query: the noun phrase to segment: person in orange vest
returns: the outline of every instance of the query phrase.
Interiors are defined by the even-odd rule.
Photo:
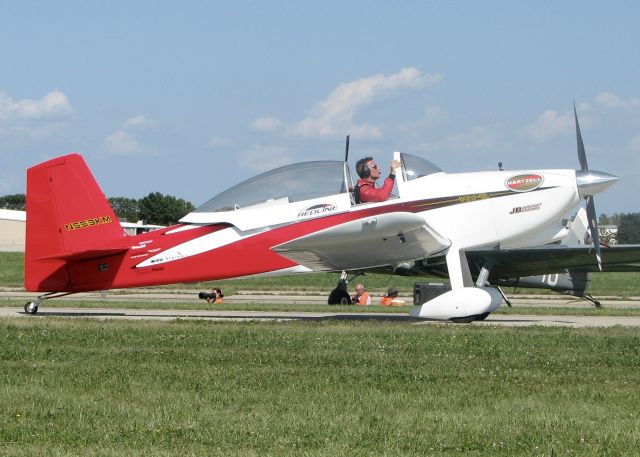
[[[352,303],[361,306],[367,306],[371,304],[371,298],[365,288],[364,284],[358,283],[356,286],[356,293],[351,297]]]
[[[381,306],[404,306],[405,302],[398,298],[398,289],[394,287],[389,287],[387,293],[381,298],[380,303]]]

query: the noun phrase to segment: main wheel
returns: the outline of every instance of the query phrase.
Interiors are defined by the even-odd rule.
[[[336,288],[337,289],[332,290],[328,298],[328,304],[333,305],[347,305],[351,303],[351,300],[349,295],[345,290]]]
[[[450,320],[455,323],[470,323],[474,321],[479,321],[484,320],[488,317],[490,313],[486,312],[488,313],[483,313],[475,315],[467,316],[463,317],[451,318]]]
[[[29,302],[24,305],[24,311],[29,314],[33,314],[37,313],[38,309],[38,305],[34,302]]]
[[[449,320],[455,323],[470,323],[477,319],[473,316],[465,316],[463,317],[458,317],[452,318]]]

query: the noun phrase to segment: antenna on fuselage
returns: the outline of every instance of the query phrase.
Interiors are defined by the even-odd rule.
[[[349,146],[350,139],[350,135],[348,133],[346,136],[345,157],[345,163],[348,162]]]

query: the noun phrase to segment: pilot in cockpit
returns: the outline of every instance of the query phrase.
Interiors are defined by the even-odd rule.
[[[393,189],[395,180],[395,169],[401,167],[400,160],[392,160],[389,175],[385,180],[381,188],[375,188],[375,181],[381,176],[381,172],[372,157],[365,157],[356,162],[356,172],[360,178],[354,188],[355,203],[378,202],[386,201],[389,197]]]

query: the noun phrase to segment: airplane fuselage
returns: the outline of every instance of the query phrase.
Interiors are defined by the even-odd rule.
[[[416,315],[438,319],[481,318],[499,306],[502,297],[487,281],[490,265],[484,265],[477,279],[472,276],[465,252],[476,249],[500,250],[549,243],[564,235],[560,220],[577,205],[587,190],[591,194],[611,184],[615,176],[572,170],[521,170],[447,174],[423,158],[396,152],[394,157],[402,166],[396,173],[397,194],[383,202],[355,204],[351,190],[352,182],[347,163],[335,161],[306,162],[282,167],[247,180],[213,198],[180,220],[180,224],[134,236],[127,236],[81,156],[76,154],[60,157],[30,168],[27,174],[27,246],[25,260],[25,287],[30,291],[75,292],[215,280],[239,277],[331,271],[391,269],[400,272],[411,270],[411,263],[444,257],[452,289],[422,305]],[[37,302],[28,305],[28,313],[37,310]]]
[[[415,255],[403,248],[397,261],[418,259],[436,253],[441,254],[453,246],[458,249],[482,246],[512,247],[549,242],[558,231],[558,221],[579,202],[574,170],[525,170],[447,174],[442,172],[409,181],[398,180],[399,197],[380,203],[352,205],[348,192],[295,203],[274,202],[232,211],[189,214],[178,225],[134,236],[123,236],[116,245],[111,240],[108,246],[121,252],[96,258],[73,258],[62,268],[62,260],[51,259],[43,262],[43,267],[53,272],[46,281],[35,284],[27,282],[27,289],[37,291],[82,291],[159,285],[178,282],[194,282],[266,274],[288,274],[324,270],[355,269],[388,265],[394,251],[402,248],[402,233],[406,231],[406,221],[400,216],[407,215],[415,226],[425,225],[441,236],[431,251],[416,248]],[[326,232],[316,244],[330,244],[333,238],[353,236],[354,242],[339,246],[347,265],[335,266],[300,262],[292,259],[304,258],[303,254],[286,256],[277,248],[295,240]],[[376,239],[373,249],[363,253],[362,240],[368,237]],[[385,243],[377,238],[395,234],[397,239]],[[313,252],[313,244],[303,245],[297,251]],[[381,228],[383,217],[388,219],[387,226]],[[59,267],[67,274],[55,274]],[[73,229],[87,230],[90,226]]]
[[[24,286],[30,291],[74,292],[192,282],[258,275],[305,273],[315,271],[393,270],[399,274],[428,272],[430,259],[449,277],[451,289],[411,311],[422,318],[465,320],[483,319],[502,303],[502,295],[490,282],[492,269],[497,279],[504,279],[506,268],[536,274],[556,272],[570,261],[586,269],[594,263],[601,269],[603,261],[598,240],[593,196],[614,183],[618,177],[589,170],[575,112],[580,170],[558,169],[480,172],[447,174],[422,157],[396,152],[393,161],[397,193],[384,202],[356,204],[349,167],[345,161],[316,161],[287,165],[256,176],[225,190],[182,218],[178,225],[131,237],[124,234],[113,211],[81,156],[75,154],[59,157],[30,168],[27,173],[27,224]],[[539,247],[568,235],[560,221],[584,198],[586,202],[586,216],[594,252],[593,259],[584,252],[562,252]],[[548,258],[529,260],[536,268],[517,267],[518,258],[537,256],[544,251]],[[24,306],[27,313],[37,312],[39,302],[53,295],[47,294]],[[617,251],[618,261],[629,262],[624,251]]]

